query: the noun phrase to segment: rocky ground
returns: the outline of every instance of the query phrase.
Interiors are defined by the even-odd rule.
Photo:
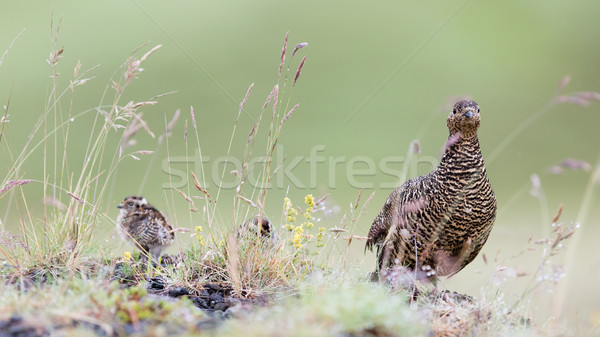
[[[199,309],[205,313],[204,319],[198,321],[194,329],[204,331],[217,328],[224,320],[233,318],[242,312],[247,311],[258,305],[266,305],[269,300],[265,297],[248,298],[241,296],[235,296],[230,286],[224,283],[210,282],[199,285],[196,290],[178,286],[169,286],[170,282],[161,276],[154,276],[145,280],[147,292],[145,296],[157,302],[163,301],[172,303],[187,298]],[[107,334],[107,329],[99,324],[71,320],[68,324],[58,322],[52,326],[42,326],[35,324],[20,315],[14,315],[8,318],[0,320],[0,337],[19,337],[54,336],[59,331],[76,327],[84,327],[94,332],[99,336],[105,336],[110,335],[114,336],[129,335],[137,333],[144,333],[134,324],[119,324],[119,326],[111,326],[112,334]],[[33,270],[24,276],[7,278],[6,284],[26,291],[33,286],[44,286],[49,280],[49,274],[41,270]],[[126,263],[117,262],[110,276],[111,281],[117,281],[122,289],[130,288],[140,284],[139,275],[133,275],[125,271]],[[169,257],[166,257],[167,264],[171,264]],[[5,271],[5,275],[10,273]],[[184,329],[189,330],[189,326]]]

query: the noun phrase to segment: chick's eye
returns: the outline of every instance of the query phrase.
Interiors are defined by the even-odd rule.
[[[480,109],[478,107],[477,113],[480,113]]]
[[[452,112],[454,115],[456,113],[456,109],[454,108]]]
[[[133,207],[134,205],[134,203],[133,202],[129,202],[128,205],[129,207]]]

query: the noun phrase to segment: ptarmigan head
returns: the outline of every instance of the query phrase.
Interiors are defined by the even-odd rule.
[[[461,100],[456,102],[447,119],[447,125],[451,136],[459,132],[460,132],[462,138],[470,138],[477,135],[477,130],[480,124],[480,109],[477,103],[471,100]]]
[[[126,214],[136,210],[140,209],[148,203],[146,199],[140,196],[130,196],[128,197],[127,197],[118,205],[117,206],[122,214]]]

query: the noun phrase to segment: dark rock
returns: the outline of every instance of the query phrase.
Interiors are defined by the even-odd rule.
[[[188,289],[184,287],[174,287],[168,290],[168,296],[173,297],[179,297],[190,294]]]
[[[148,284],[147,286],[148,290],[159,291],[164,289],[165,287],[165,281],[163,278],[159,277],[153,277],[148,280]]]
[[[215,292],[216,293],[211,294],[209,298],[211,302],[218,303],[224,302],[225,301],[223,295],[219,293]]]
[[[221,285],[208,283],[203,285],[204,288],[214,292],[215,291],[221,291],[222,289]]]
[[[223,311],[224,311],[229,308],[229,305],[227,303],[223,302],[219,302],[214,305],[214,310]]]
[[[208,299],[210,296],[210,294],[208,290],[204,289],[202,289],[199,294],[198,296],[204,298]]]
[[[210,309],[208,302],[204,299],[198,296],[190,296],[190,298],[194,305],[199,308],[204,310],[209,309]]]

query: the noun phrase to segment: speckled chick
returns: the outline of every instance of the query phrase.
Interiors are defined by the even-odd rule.
[[[373,222],[369,232],[366,247],[372,250],[373,246],[377,246],[378,260],[378,271],[398,265],[404,266],[415,272],[417,279],[428,279],[434,281],[437,276],[450,276],[460,271],[475,258],[488,238],[496,216],[497,202],[489,181],[480,148],[477,133],[480,123],[480,109],[476,102],[469,100],[461,100],[455,104],[447,119],[449,136],[443,156],[437,168],[428,174],[408,180],[390,194],[383,208]]]
[[[117,220],[117,229],[121,237],[126,241],[132,244],[142,251],[142,256],[145,257],[150,253],[155,260],[158,261],[163,250],[169,246],[174,240],[174,235],[172,226],[168,223],[164,215],[159,211],[148,203],[146,199],[140,196],[128,196],[117,206],[120,210]]]
[[[270,221],[264,216],[257,215],[252,219],[247,220],[238,227],[236,234],[236,239],[252,240],[249,242],[253,242],[259,238],[258,230],[260,229],[260,241],[266,243],[269,247],[279,243],[279,234],[275,229]]]

